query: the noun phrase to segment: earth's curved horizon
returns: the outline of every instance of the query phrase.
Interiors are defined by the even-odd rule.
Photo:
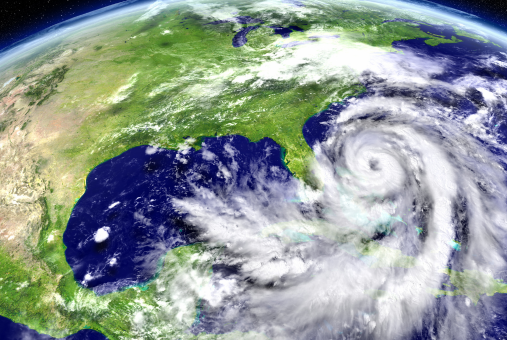
[[[496,339],[506,337],[507,262],[507,33],[474,16],[429,2],[395,1],[156,1],[126,1],[53,26],[0,52],[0,322],[8,338],[131,339]]]

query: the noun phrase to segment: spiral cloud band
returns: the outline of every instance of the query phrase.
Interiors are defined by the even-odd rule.
[[[295,179],[283,184],[262,180],[267,169],[257,169],[259,184],[250,190],[231,190],[228,195],[221,197],[207,189],[195,186],[193,198],[174,201],[175,206],[187,216],[187,221],[200,229],[202,240],[212,247],[225,247],[215,264],[211,288],[199,292],[207,309],[207,319],[193,325],[193,332],[255,331],[279,339],[402,339],[419,334],[441,339],[467,339],[473,334],[489,334],[493,321],[480,315],[496,313],[495,305],[486,297],[506,291],[502,279],[505,267],[506,201],[504,150],[494,127],[495,113],[505,109],[504,79],[469,71],[497,65],[505,60],[505,55],[479,56],[463,66],[463,73],[453,70],[453,61],[437,62],[439,55],[423,59],[405,50],[405,55],[372,61],[361,72],[361,80],[369,91],[357,98],[350,98],[311,118],[305,126],[305,138],[316,154],[313,173],[321,188],[314,190]],[[226,170],[234,178],[234,167]],[[317,128],[324,129],[324,134],[315,133]]]

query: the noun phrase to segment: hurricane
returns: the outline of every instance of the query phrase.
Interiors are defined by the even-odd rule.
[[[212,248],[224,247],[212,277],[213,288],[204,295],[212,319],[193,326],[199,330],[210,328],[221,334],[227,327],[244,331],[254,330],[281,339],[402,339],[427,332],[439,339],[464,339],[488,329],[490,320],[481,317],[485,310],[491,313],[495,308],[479,298],[481,289],[494,294],[502,282],[492,278],[501,275],[505,268],[506,200],[504,149],[490,130],[476,128],[475,121],[492,119],[488,112],[505,109],[505,99],[502,95],[506,80],[455,75],[452,82],[443,82],[439,77],[447,76],[444,68],[436,66],[435,59],[422,61],[410,54],[395,60],[382,59],[376,66],[362,71],[361,81],[367,85],[368,93],[334,105],[314,118],[318,123],[307,122],[305,136],[317,156],[311,168],[316,185],[312,187],[296,179],[283,183],[265,180],[269,168],[253,170],[261,182],[248,190],[227,190],[227,196],[195,185],[193,199],[175,200],[175,206],[186,215],[187,221],[199,229],[199,238]],[[478,114],[466,114],[464,106],[470,95],[466,90],[470,83],[480,88],[475,95],[479,102]],[[458,288],[463,298],[444,298],[446,286]],[[235,168],[223,169],[234,180]],[[485,59],[479,63],[497,63],[502,61]],[[387,71],[403,69],[396,77]]]
[[[0,51],[0,288],[0,330],[9,338],[236,340],[448,340],[507,339],[507,45],[506,32],[479,17],[427,1],[395,0],[143,1],[132,0],[106,7],[52,26]]]

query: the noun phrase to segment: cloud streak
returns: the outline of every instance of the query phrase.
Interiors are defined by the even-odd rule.
[[[193,198],[173,202],[180,211],[187,214],[187,221],[201,229],[202,241],[214,248],[223,248],[223,254],[215,263],[212,289],[203,297],[213,322],[194,325],[193,332],[256,331],[278,339],[321,339],[338,338],[401,339],[423,330],[422,319],[435,324],[437,338],[466,338],[478,327],[488,327],[490,321],[479,318],[482,308],[488,308],[486,299],[475,309],[469,294],[464,293],[467,309],[460,308],[461,298],[436,298],[433,292],[442,288],[448,277],[443,271],[449,268],[461,272],[468,270],[486,273],[498,278],[506,264],[501,241],[505,236],[505,172],[501,165],[503,158],[490,151],[491,147],[501,147],[493,135],[485,142],[477,139],[457,106],[445,105],[427,94],[436,87],[457,101],[468,98],[463,83],[478,85],[485,93],[488,82],[483,111],[494,105],[505,105],[498,95],[501,86],[490,80],[468,80],[459,76],[454,82],[438,80],[449,64],[407,53],[372,59],[363,68],[360,79],[369,89],[369,93],[361,98],[347,100],[333,118],[323,122],[328,128],[326,135],[312,145],[316,155],[314,173],[324,187],[316,192],[295,179],[289,187],[267,180],[261,170],[256,175],[259,185],[251,190],[233,191],[223,198],[206,189],[195,186]],[[228,169],[230,176],[235,177],[234,169]]]

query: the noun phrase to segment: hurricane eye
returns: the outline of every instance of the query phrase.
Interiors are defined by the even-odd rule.
[[[372,171],[377,171],[381,170],[379,165],[379,161],[376,159],[370,159],[369,162],[369,166]]]

